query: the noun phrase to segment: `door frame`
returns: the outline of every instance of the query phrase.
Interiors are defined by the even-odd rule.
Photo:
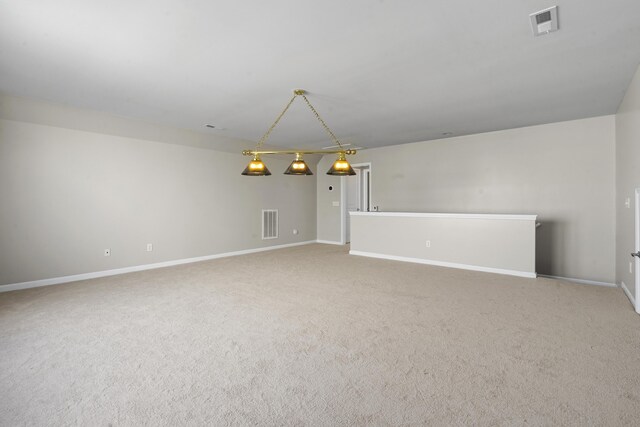
[[[635,246],[634,251],[640,251],[640,188],[635,188],[635,210],[634,214],[635,218]],[[635,284],[634,293],[635,311],[640,315],[640,257],[634,257],[634,268]]]
[[[340,202],[341,210],[341,228],[340,237],[341,235],[340,244],[345,245],[347,241],[346,232],[346,219],[348,214],[347,203],[347,196],[346,192],[347,182],[346,183],[347,176],[343,176],[340,178],[341,190],[341,198]],[[371,198],[372,192],[372,166],[371,162],[364,162],[350,165],[354,168],[359,168],[368,167],[369,173],[369,187],[368,196],[369,206],[372,206]]]

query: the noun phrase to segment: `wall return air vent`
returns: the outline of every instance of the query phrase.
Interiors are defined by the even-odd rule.
[[[533,33],[534,36],[544,35],[558,30],[558,6],[554,6],[531,14],[529,14]]]
[[[274,210],[262,210],[262,239],[274,239],[278,238],[278,209]]]

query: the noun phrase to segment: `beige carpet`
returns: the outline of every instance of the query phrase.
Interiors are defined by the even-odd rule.
[[[411,425],[637,425],[640,421],[640,320],[620,289],[573,284],[546,279],[527,279],[350,256],[344,247],[313,245],[62,285],[0,294],[0,425]]]

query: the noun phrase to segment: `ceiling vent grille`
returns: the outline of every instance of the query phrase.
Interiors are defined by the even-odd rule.
[[[533,34],[535,36],[544,35],[558,30],[558,6],[555,6],[530,14],[530,18]]]
[[[273,239],[278,238],[278,210],[262,210],[262,239]]]

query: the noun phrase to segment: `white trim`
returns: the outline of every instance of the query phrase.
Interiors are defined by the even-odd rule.
[[[581,279],[565,277],[549,275],[539,274],[539,277],[549,278],[552,279],[568,281],[580,284],[592,285],[608,287],[616,287],[618,286],[614,283],[597,281]]]
[[[353,164],[351,166],[354,168],[363,168],[368,169],[369,173],[369,178],[368,205],[369,211],[360,211],[363,212],[371,212],[372,206],[373,206],[372,199],[372,163],[370,162],[365,162],[361,163]],[[360,186],[357,187],[360,189]]]
[[[536,273],[512,270],[501,269],[455,263],[408,257],[389,255],[367,252],[350,250],[348,254],[390,260],[408,262],[431,265],[451,268],[455,268],[476,271],[491,273],[502,274],[530,278],[536,278]]]
[[[347,184],[347,176],[341,176],[340,182],[341,184],[341,209],[340,213],[341,217],[341,228],[340,232],[341,238],[341,244],[343,245],[347,244],[347,237],[346,222],[347,214],[349,214],[347,204],[347,190],[346,192]],[[368,199],[370,208],[372,205],[372,183],[371,185],[372,177],[372,166],[371,162],[365,162],[361,163],[355,164],[350,165],[354,168],[361,167],[368,167],[369,171],[369,197]]]
[[[620,285],[623,290],[633,306],[635,307],[635,300],[630,291],[627,287],[623,280],[620,284]]]
[[[423,213],[401,212],[349,212],[350,215],[361,216],[376,216],[399,217],[420,217],[435,218],[458,219],[478,219],[501,220],[536,220],[538,215],[521,215],[499,214],[472,214],[450,213]]]
[[[635,247],[634,249],[636,252],[640,251],[640,188],[635,188],[635,211],[634,215],[635,217]],[[640,291],[640,257],[635,257],[633,267],[635,278],[635,294],[637,298]],[[636,313],[640,314],[640,298],[638,298],[634,304]]]
[[[316,243],[316,240],[265,247],[223,253],[198,257],[167,261],[158,263],[134,266],[109,270],[66,276],[4,285],[0,285],[0,293],[11,291],[59,284],[78,281],[109,276],[154,269],[210,260],[279,249]]]
[[[371,162],[361,162],[363,163],[352,164],[350,165],[354,168],[368,167],[371,168]]]
[[[339,245],[345,245],[345,243],[337,241],[321,240],[317,240],[314,242],[321,244]]]

